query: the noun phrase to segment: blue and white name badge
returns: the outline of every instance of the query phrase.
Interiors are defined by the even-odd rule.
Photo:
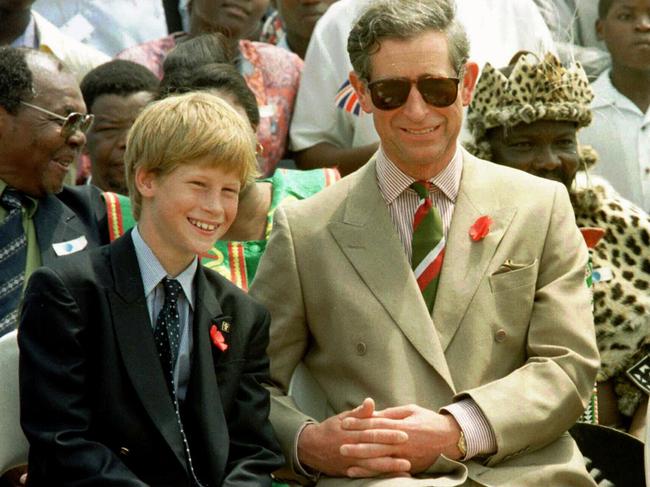
[[[626,371],[629,378],[640,388],[647,394],[650,394],[650,355],[647,355]]]
[[[65,242],[55,243],[52,244],[53,249],[57,256],[63,256],[78,252],[82,250],[87,247],[88,243],[86,237],[82,235],[79,237]]]
[[[594,283],[601,282],[605,282],[610,280],[613,278],[613,274],[611,268],[607,267],[601,267],[593,269],[592,274],[592,278]]]

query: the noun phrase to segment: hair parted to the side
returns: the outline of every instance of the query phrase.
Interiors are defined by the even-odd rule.
[[[198,163],[212,167],[219,167],[238,174],[243,188],[257,176],[256,146],[257,140],[248,121],[238,114],[226,101],[208,93],[188,93],[169,97],[151,104],[142,111],[135,121],[128,135],[124,159],[127,185],[135,219],[139,219],[143,199],[135,186],[135,174],[139,167],[153,172],[163,178],[181,165]]]
[[[371,70],[371,56],[379,50],[381,42],[386,39],[410,39],[430,31],[441,32],[447,35],[450,62],[459,77],[469,57],[469,41],[463,27],[455,18],[455,0],[374,0],[364,9],[350,32],[347,47],[352,66],[359,78],[370,82]]]

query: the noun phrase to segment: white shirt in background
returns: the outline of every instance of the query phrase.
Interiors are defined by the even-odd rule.
[[[59,28],[64,34],[99,50],[112,57],[126,48],[154,39],[160,38],[168,34],[163,4],[159,1],[123,0],[37,0],[31,7]]]
[[[578,135],[581,143],[592,146],[598,153],[598,162],[594,167],[592,172],[602,176],[609,181],[619,194],[642,208],[647,212],[650,211],[650,108],[645,114],[629,99],[615,89],[610,80],[610,69],[601,74],[592,86],[596,96],[592,102],[593,118],[591,125],[581,130]]]

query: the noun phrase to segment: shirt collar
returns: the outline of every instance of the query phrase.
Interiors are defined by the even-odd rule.
[[[392,204],[396,198],[406,190],[416,180],[403,172],[390,160],[381,147],[376,158],[376,169],[379,187],[383,197],[387,204]],[[451,202],[455,203],[458,194],[462,170],[462,154],[458,145],[456,151],[451,160],[440,173],[428,180],[446,196]]]
[[[603,72],[591,86],[595,94],[591,106],[592,110],[598,109],[608,106],[615,106],[629,110],[641,115],[644,115],[638,107],[629,99],[615,88],[611,80],[611,68]]]
[[[167,274],[164,268],[151,249],[142,238],[136,225],[133,229],[131,235],[133,241],[143,283],[145,294],[146,297],[151,293]],[[195,257],[191,264],[175,278],[180,284],[191,309],[194,309],[194,303],[193,282],[198,266],[198,258]]]
[[[25,198],[23,201],[25,210],[27,217],[31,219],[34,215],[37,210],[38,206],[38,200],[28,195],[21,191],[20,190],[21,195]],[[0,196],[8,186],[6,182],[0,179]]]

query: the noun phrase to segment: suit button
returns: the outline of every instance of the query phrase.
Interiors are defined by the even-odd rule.
[[[356,346],[356,350],[358,355],[365,355],[367,351],[367,347],[365,343],[363,342],[359,342]]]
[[[506,339],[507,335],[506,331],[503,329],[499,329],[495,334],[495,340],[500,343],[501,342],[502,342]]]
[[[119,454],[123,456],[127,456],[130,454],[130,450],[128,448],[124,447],[120,447]]]

